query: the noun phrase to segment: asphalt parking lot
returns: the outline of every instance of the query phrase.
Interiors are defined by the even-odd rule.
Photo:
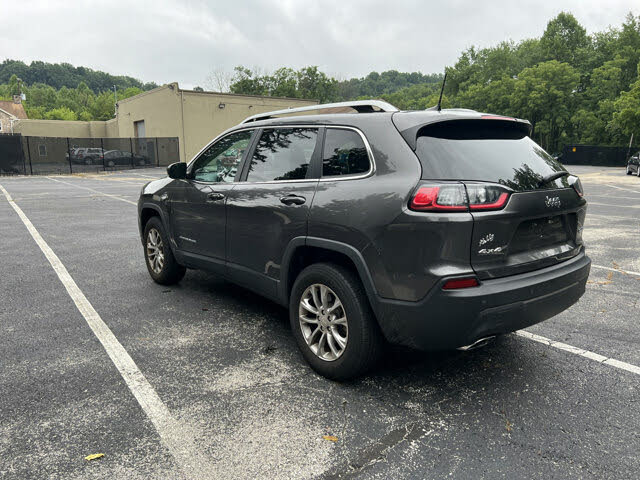
[[[0,256],[0,479],[159,478],[474,478],[633,478],[640,469],[640,178],[625,176],[623,168],[567,167],[581,176],[590,204],[584,235],[593,266],[585,296],[569,310],[520,334],[507,335],[480,349],[432,354],[390,349],[381,369],[357,381],[340,385],[318,376],[303,362],[289,333],[287,314],[283,309],[247,291],[202,272],[189,271],[180,285],[168,288],[153,283],[146,272],[137,226],[136,200],[142,184],[164,175],[163,168],[96,175],[0,178]],[[58,276],[65,274],[44,255],[43,244],[49,247],[81,293],[65,287]],[[116,356],[102,346],[109,330],[122,348]],[[104,457],[87,462],[86,455],[104,453]],[[101,321],[90,325],[94,310]],[[337,436],[337,443],[322,437]]]

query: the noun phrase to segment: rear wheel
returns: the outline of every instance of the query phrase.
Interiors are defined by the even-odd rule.
[[[636,174],[639,178],[640,176],[640,166],[639,164],[636,168]]]
[[[289,309],[292,332],[304,357],[314,370],[325,377],[338,380],[350,379],[362,374],[375,365],[381,354],[383,343],[382,337],[360,280],[349,270],[339,265],[319,263],[305,268],[296,279],[291,293]]]
[[[157,283],[164,285],[170,285],[179,282],[184,276],[186,271],[185,267],[177,263],[169,245],[167,236],[161,221],[158,217],[152,217],[146,224],[144,232],[144,249],[146,264],[151,278]]]

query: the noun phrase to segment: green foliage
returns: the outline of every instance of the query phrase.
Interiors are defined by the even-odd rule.
[[[44,118],[50,120],[78,120],[77,114],[73,111],[66,107],[60,107],[49,111],[46,113]]]
[[[35,60],[28,65],[21,61],[6,59],[0,65],[0,84],[7,83],[14,74],[28,85],[39,83],[50,85],[57,90],[63,87],[74,88],[83,81],[93,92],[100,92],[111,89],[115,86],[119,89],[125,89],[131,87],[136,87],[146,91],[156,87],[155,83],[144,84],[137,79],[127,76],[114,76],[101,71],[97,71],[84,67],[75,67],[67,63],[53,64]]]
[[[20,85],[18,79],[18,77],[14,74],[10,77],[8,86],[7,91],[8,96],[11,97],[14,95],[18,95],[21,93],[20,90]]]
[[[613,104],[613,109],[612,120],[608,127],[614,138],[623,141],[634,134],[636,138],[640,135],[640,63],[638,66],[638,78],[631,86],[629,91],[622,92]]]
[[[281,68],[270,74],[260,75],[258,72],[242,66],[237,66],[230,87],[231,93],[254,95],[317,99],[323,102],[335,100],[337,96],[337,81],[319,70],[316,66],[306,67],[296,71],[289,68]]]
[[[362,97],[367,98],[380,98],[413,86],[419,86],[418,90],[413,90],[412,94],[423,92],[431,93],[431,87],[438,86],[442,79],[442,74],[425,75],[419,72],[405,73],[394,71],[388,71],[380,73],[372,72],[364,78],[355,78],[343,81],[339,81],[326,75],[315,66],[305,67],[297,71],[286,67],[280,68],[270,74],[262,74],[243,66],[236,66],[229,90],[233,93],[242,94],[314,99],[324,102],[339,101]]]

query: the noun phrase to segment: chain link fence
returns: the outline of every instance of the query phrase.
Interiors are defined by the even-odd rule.
[[[180,160],[178,137],[123,138],[91,138],[43,137],[12,135],[0,135],[0,175],[23,175],[89,173],[104,171],[167,166]]]

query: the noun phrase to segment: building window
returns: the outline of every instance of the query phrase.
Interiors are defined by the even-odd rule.
[[[39,156],[43,157],[46,156],[47,156],[47,151],[46,144],[39,144],[38,147]]]

